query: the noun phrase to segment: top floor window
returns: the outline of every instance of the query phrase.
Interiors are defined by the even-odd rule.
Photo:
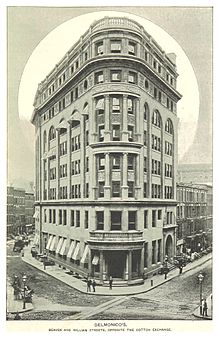
[[[97,111],[99,115],[104,113],[104,98],[98,98],[96,102],[96,111]]]
[[[128,54],[131,55],[136,55],[136,43],[130,41],[128,44]]]
[[[112,40],[111,43],[111,52],[114,53],[121,53],[121,40]]]
[[[152,116],[152,124],[160,128],[161,128],[161,117],[159,111],[155,110]]]
[[[132,98],[128,98],[127,105],[128,112],[129,114],[133,114],[134,112],[134,99]]]
[[[112,70],[111,73],[111,81],[114,82],[120,82],[121,80],[121,70]]]
[[[137,81],[137,74],[133,72],[129,72],[128,77],[128,82],[131,83],[135,84]]]
[[[102,55],[104,52],[104,46],[103,41],[101,41],[97,43],[96,46],[96,55]]]
[[[112,97],[112,113],[120,113],[121,111],[121,101],[119,97],[115,96],[116,97]]]
[[[51,127],[49,131],[49,141],[50,141],[56,138],[56,133],[54,127]]]
[[[97,84],[105,82],[104,81],[103,71],[98,71],[100,72],[96,72],[95,75],[95,83]]]
[[[172,121],[169,119],[167,119],[165,126],[165,131],[171,134],[173,134],[173,128]]]

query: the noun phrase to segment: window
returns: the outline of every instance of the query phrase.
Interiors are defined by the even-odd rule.
[[[105,156],[103,155],[99,155],[98,160],[98,169],[100,170],[104,170],[105,168]]]
[[[128,181],[128,197],[134,197],[134,182],[132,181]]]
[[[173,178],[172,177],[172,165],[166,164],[165,162],[165,177]]]
[[[145,103],[144,108],[144,120],[148,120],[149,112],[149,107],[147,103]]]
[[[76,210],[76,227],[80,227],[80,211],[78,210]]]
[[[120,100],[121,101],[119,97],[112,97],[112,113],[120,113],[121,111],[121,104]]]
[[[85,135],[85,145],[88,146],[89,144],[89,130],[86,130]]]
[[[144,172],[147,172],[147,157],[144,157]]]
[[[173,134],[173,125],[171,120],[169,119],[167,119],[165,126],[165,131],[169,133],[169,134]]]
[[[49,209],[49,223],[52,223],[52,211],[53,210]],[[45,212],[44,216],[47,214]],[[45,222],[46,222],[45,218],[44,221]],[[45,211],[46,211],[45,209],[44,213]]]
[[[137,81],[137,74],[133,72],[129,72],[128,75],[128,82],[131,83],[135,84]]]
[[[60,156],[62,156],[66,154],[67,154],[67,142],[66,141],[60,144]]]
[[[53,224],[57,223],[56,222],[56,211],[57,210],[53,209]]]
[[[161,186],[157,184],[152,184],[152,198],[161,198]]]
[[[127,112],[130,114],[133,114],[134,112],[134,99],[130,98],[128,98],[127,105],[127,110],[128,108]]]
[[[162,210],[158,210],[158,220],[161,220],[162,218]]]
[[[49,131],[49,141],[50,141],[56,138],[56,133],[54,127],[51,127]]]
[[[63,225],[66,225],[67,223],[67,211],[65,210],[63,210]]]
[[[168,199],[172,199],[173,197],[173,191],[172,186],[165,186],[165,198]]]
[[[144,243],[144,266],[145,268],[148,267],[148,243]]]
[[[100,72],[96,72],[95,75],[95,84],[103,83],[104,81],[103,71],[98,71]]]
[[[101,143],[104,139],[104,125],[100,125],[98,128],[99,132],[99,140]]]
[[[152,264],[155,264],[156,262],[156,241],[152,241]]]
[[[104,211],[97,211],[96,214],[96,230],[104,230]]]
[[[120,162],[121,158],[120,155],[114,154],[116,155],[112,155],[112,169],[120,169],[120,164],[121,160]]]
[[[88,81],[86,79],[84,82],[84,90],[87,90],[88,86]]]
[[[128,230],[135,230],[136,228],[136,211],[128,211]]]
[[[131,154],[129,154],[128,157],[128,170],[134,170],[134,156]]]
[[[103,41],[99,42],[96,44],[96,55],[102,55],[104,51],[104,48]]]
[[[152,149],[159,151],[161,151],[161,139],[158,137],[152,134]]]
[[[86,157],[86,161],[85,166],[86,172],[89,172],[89,157]]]
[[[161,117],[159,111],[155,110],[152,116],[152,124],[160,128],[161,128]]]
[[[128,137],[129,142],[133,142],[133,140],[134,134],[133,136],[134,132],[134,126],[128,125],[128,134],[129,132]]]
[[[149,82],[146,78],[144,85],[145,85],[145,89],[148,90],[149,88]]]
[[[98,189],[99,193],[99,197],[104,197],[104,185],[105,183],[100,181],[98,184],[99,190]]]
[[[152,227],[156,227],[157,219],[157,211],[156,210],[152,210]]]
[[[112,197],[120,197],[121,192],[120,189],[120,181],[112,181]]]
[[[144,182],[144,198],[148,197],[147,196],[147,184],[148,183]]]
[[[165,154],[171,156],[172,156],[172,144],[167,141],[165,141]]]
[[[111,230],[121,230],[121,211],[111,211]]]
[[[111,52],[114,53],[121,53],[121,40],[113,40],[110,42],[111,46]]]
[[[131,55],[135,55],[136,53],[136,43],[132,42],[129,42],[128,45],[128,54]]]
[[[145,229],[148,228],[148,210],[144,210],[144,227]]]
[[[75,226],[75,220],[74,216],[75,214],[74,210],[71,210],[71,221],[70,225],[73,226]]]
[[[88,198],[89,198],[89,183],[86,183],[85,192],[85,197]]]
[[[113,125],[112,127],[113,141],[120,141],[120,125]]]
[[[88,215],[89,217],[88,212],[86,209],[85,213],[84,224],[85,229],[88,229],[88,224],[89,226],[88,221],[89,218]]]
[[[147,132],[148,131],[144,130],[144,145],[147,146]]]
[[[121,70],[112,70],[110,74],[111,74],[111,81],[114,82],[120,82],[121,80]]]
[[[61,226],[62,222],[62,210],[59,210],[59,223]]]
[[[156,160],[152,159],[152,174],[159,175],[161,174],[161,162]]]

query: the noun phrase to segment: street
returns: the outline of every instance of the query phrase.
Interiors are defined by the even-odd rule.
[[[7,244],[7,275],[10,282],[15,274],[21,276],[23,272],[28,276],[28,284],[34,291],[33,302],[34,310],[22,314],[22,320],[46,320],[81,319],[86,318],[89,313],[90,315],[89,319],[94,320],[134,319],[139,320],[165,319],[192,320],[196,319],[193,315],[193,311],[199,304],[199,286],[197,278],[200,271],[205,275],[203,286],[203,294],[206,298],[211,292],[212,278],[212,270],[211,261],[207,261],[202,265],[191,270],[150,291],[133,296],[110,296],[87,294],[81,292],[52,277],[22,261],[20,255],[12,251],[13,244]]]

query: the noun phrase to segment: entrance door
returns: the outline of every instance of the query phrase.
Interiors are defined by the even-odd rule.
[[[124,277],[125,268],[126,258],[125,252],[121,251],[107,251],[106,254],[106,260],[107,266],[108,276],[112,276],[114,278],[118,278],[123,279]]]

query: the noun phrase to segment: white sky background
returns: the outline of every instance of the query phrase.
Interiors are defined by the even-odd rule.
[[[64,55],[73,45],[95,20],[108,16],[126,16],[135,20],[144,27],[147,32],[155,39],[166,53],[174,52],[177,56],[177,71],[180,74],[177,81],[177,89],[183,96],[177,106],[178,116],[180,120],[178,133],[179,145],[178,144],[180,158],[187,150],[193,141],[196,129],[199,112],[199,94],[197,81],[192,67],[182,48],[171,36],[158,26],[147,20],[138,16],[124,12],[108,11],[100,11],[82,15],[67,21],[59,26],[48,34],[37,46],[30,57],[26,65],[21,79],[18,102],[20,118],[30,120],[33,110],[33,104],[34,98],[38,85],[61,59]]]

